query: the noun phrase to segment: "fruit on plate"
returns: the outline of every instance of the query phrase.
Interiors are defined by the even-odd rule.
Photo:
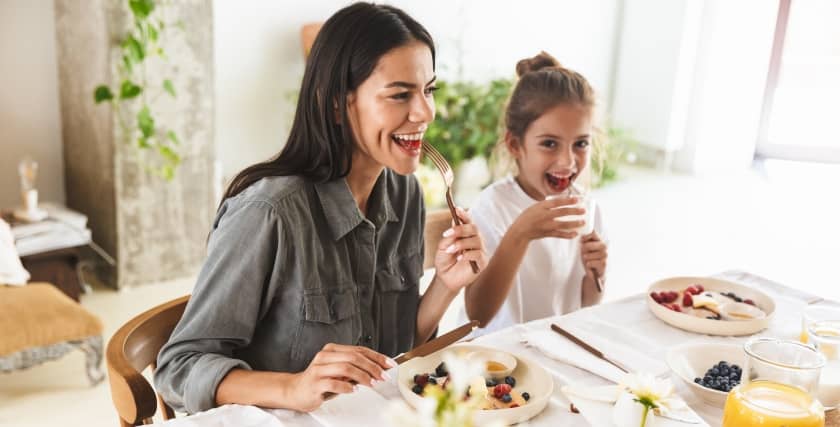
[[[719,363],[708,369],[702,378],[698,377],[694,379],[694,382],[704,387],[727,393],[732,390],[735,386],[739,385],[742,372],[741,368],[735,364],[730,365],[727,361],[720,361]]]
[[[526,392],[515,391],[516,378],[512,376],[505,377],[503,381],[477,376],[470,381],[468,396],[478,396],[481,400],[480,409],[500,409],[513,408],[525,405],[530,399],[530,395]],[[440,363],[433,373],[421,373],[414,375],[411,386],[412,392],[423,397],[434,388],[442,391],[447,389],[448,381],[448,372],[444,364]]]
[[[732,321],[758,319],[764,317],[765,313],[753,300],[739,296],[733,292],[728,292],[707,291],[703,285],[695,283],[678,292],[673,290],[652,291],[649,296],[657,303],[670,310],[706,319],[719,320],[728,320]],[[744,305],[751,306],[744,309]]]

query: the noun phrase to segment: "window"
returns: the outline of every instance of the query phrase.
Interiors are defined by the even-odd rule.
[[[840,25],[836,25],[840,17],[840,2],[833,0],[781,0],[763,107],[757,152],[758,156],[810,161],[840,162],[840,75]]]

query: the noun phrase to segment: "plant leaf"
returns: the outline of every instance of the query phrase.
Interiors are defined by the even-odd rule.
[[[143,19],[149,16],[155,8],[155,4],[153,0],[129,0],[129,4],[133,14],[138,18]]]
[[[150,23],[147,26],[147,32],[150,40],[154,42],[157,42],[158,38],[158,32],[154,25]]]
[[[164,90],[168,93],[174,98],[176,97],[176,92],[173,84],[170,79],[165,79],[163,82],[163,86]]]
[[[169,163],[176,165],[180,163],[180,156],[174,150],[169,147],[162,145],[158,145],[158,150],[162,157]]]
[[[176,145],[180,145],[180,141],[174,131],[170,130],[166,132],[166,134],[169,140],[170,140]]]
[[[96,105],[104,101],[109,101],[114,98],[113,94],[108,86],[104,85],[100,85],[95,89],[94,94],[94,98]]]
[[[128,74],[132,73],[133,67],[133,62],[130,56],[126,54],[124,54],[122,58],[123,60],[123,64]]]
[[[152,136],[154,132],[155,123],[150,111],[148,105],[144,105],[142,109],[137,113],[138,126],[144,138],[148,138]]]
[[[126,52],[132,61],[135,63],[141,62],[145,57],[146,54],[144,45],[132,35],[129,35],[122,44],[122,47]]]
[[[121,85],[120,94],[120,99],[131,99],[137,97],[142,92],[142,88],[129,80],[124,80]]]
[[[150,147],[148,140],[146,137],[139,137],[137,141],[138,147],[141,148],[146,149]]]

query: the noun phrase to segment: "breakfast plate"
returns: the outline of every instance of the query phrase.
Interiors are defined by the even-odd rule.
[[[772,320],[775,310],[775,303],[771,297],[756,289],[725,280],[705,277],[673,277],[654,282],[648,289],[647,304],[653,314],[663,321],[675,327],[691,332],[722,336],[735,336],[750,335],[766,329]]]
[[[436,385],[444,386],[448,375],[445,366],[441,366],[444,354],[450,352],[466,359],[480,359],[497,372],[492,374],[485,372],[485,378],[488,394],[485,409],[477,410],[474,421],[477,426],[501,421],[504,425],[519,423],[532,418],[544,410],[549,401],[553,391],[554,383],[551,375],[538,364],[523,357],[488,347],[465,344],[457,344],[423,357],[413,358],[400,365],[397,379],[400,392],[405,400],[416,409],[421,403],[423,398],[419,393],[429,382],[430,377]],[[507,393],[497,395],[493,394],[498,386]],[[497,373],[509,374],[502,376]]]

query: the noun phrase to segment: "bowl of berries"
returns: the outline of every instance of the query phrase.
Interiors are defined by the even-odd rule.
[[[728,393],[740,383],[742,374],[742,367],[746,361],[746,357],[741,346],[730,344],[723,344],[703,342],[697,342],[680,345],[669,349],[666,358],[667,363],[674,373],[684,381],[692,392],[702,400],[711,405],[723,409]]]
[[[775,311],[775,303],[771,297],[757,289],[725,280],[705,277],[676,277],[661,280],[651,285],[648,290],[647,304],[653,314],[663,321],[675,327],[691,332],[723,336],[738,336],[754,334],[768,327]]]
[[[407,403],[416,408],[421,404],[425,396],[447,389],[450,385],[448,368],[443,361],[443,355],[448,352],[453,352],[465,360],[479,361],[487,367],[481,376],[472,379],[467,394],[479,396],[479,405],[474,418],[475,425],[484,425],[492,423],[500,423],[507,425],[519,423],[529,419],[540,413],[547,405],[553,391],[554,383],[551,375],[538,364],[520,356],[487,347],[465,344],[457,344],[427,356],[411,359],[400,365],[397,379],[400,392]]]

